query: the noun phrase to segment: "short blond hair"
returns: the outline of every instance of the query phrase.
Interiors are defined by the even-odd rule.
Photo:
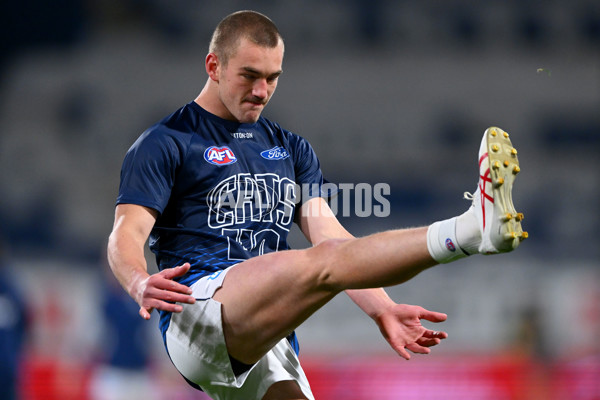
[[[217,26],[212,36],[208,52],[216,54],[220,61],[225,65],[234,54],[241,39],[245,38],[262,47],[273,48],[284,42],[278,29],[271,19],[260,13],[249,10],[243,10],[231,14],[224,18]]]

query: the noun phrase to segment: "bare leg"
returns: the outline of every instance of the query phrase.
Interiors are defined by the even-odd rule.
[[[281,381],[273,384],[267,391],[262,400],[295,400],[308,399],[302,392],[298,384],[294,381]]]
[[[426,243],[427,227],[411,229],[389,231],[357,239],[342,239],[328,240],[312,248],[304,250],[293,250],[269,254],[248,260],[238,265],[228,272],[222,287],[213,298],[223,304],[223,324],[226,343],[230,354],[239,361],[250,364],[256,362],[280,340],[289,334],[312,314],[343,290],[397,285],[408,280],[422,271],[436,264],[429,254]]]

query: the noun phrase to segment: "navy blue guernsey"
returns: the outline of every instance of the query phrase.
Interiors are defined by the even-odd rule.
[[[318,159],[307,141],[263,117],[253,124],[243,124],[222,119],[206,111],[194,102],[190,102],[143,133],[128,151],[123,163],[117,204],[136,204],[157,210],[159,215],[150,235],[150,248],[155,255],[159,270],[190,262],[191,270],[177,281],[189,286],[202,277],[219,271],[247,259],[266,253],[289,249],[287,236],[294,220],[296,208],[310,197],[319,195],[323,179]],[[164,336],[171,313],[161,312],[161,330]]]

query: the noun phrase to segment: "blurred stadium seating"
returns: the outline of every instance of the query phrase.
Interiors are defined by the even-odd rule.
[[[275,19],[286,40],[285,71],[276,94],[265,115],[309,139],[320,156],[326,176],[333,182],[385,182],[391,184],[391,217],[341,218],[356,235],[397,227],[424,224],[462,212],[467,205],[461,193],[475,189],[475,156],[482,131],[492,124],[511,132],[523,168],[516,184],[515,204],[525,213],[530,239],[514,254],[494,258],[480,257],[425,272],[410,283],[388,290],[396,301],[415,304],[450,314],[443,327],[451,336],[434,354],[405,363],[395,359],[372,323],[341,295],[299,328],[303,356],[318,399],[384,399],[401,398],[522,399],[598,399],[600,358],[600,246],[596,245],[600,222],[600,3],[592,0],[558,1],[464,1],[318,0],[272,2],[260,0],[252,6]],[[87,397],[87,383],[95,366],[100,332],[98,302],[99,257],[110,229],[122,157],[129,146],[148,125],[195,97],[205,80],[203,62],[211,29],[228,12],[249,7],[245,1],[62,1],[51,6],[39,0],[2,2],[0,78],[0,230],[11,250],[15,276],[29,295],[33,318],[23,366],[23,399],[82,399]],[[159,340],[150,373],[156,375],[169,399],[198,398],[169,367]],[[290,240],[298,248],[306,244],[296,231]]]

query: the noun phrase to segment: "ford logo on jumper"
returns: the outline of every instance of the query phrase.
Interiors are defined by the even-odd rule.
[[[261,157],[262,157],[268,160],[282,160],[288,158],[289,156],[288,152],[282,147],[274,147],[274,148],[267,150],[264,151],[260,153]]]

